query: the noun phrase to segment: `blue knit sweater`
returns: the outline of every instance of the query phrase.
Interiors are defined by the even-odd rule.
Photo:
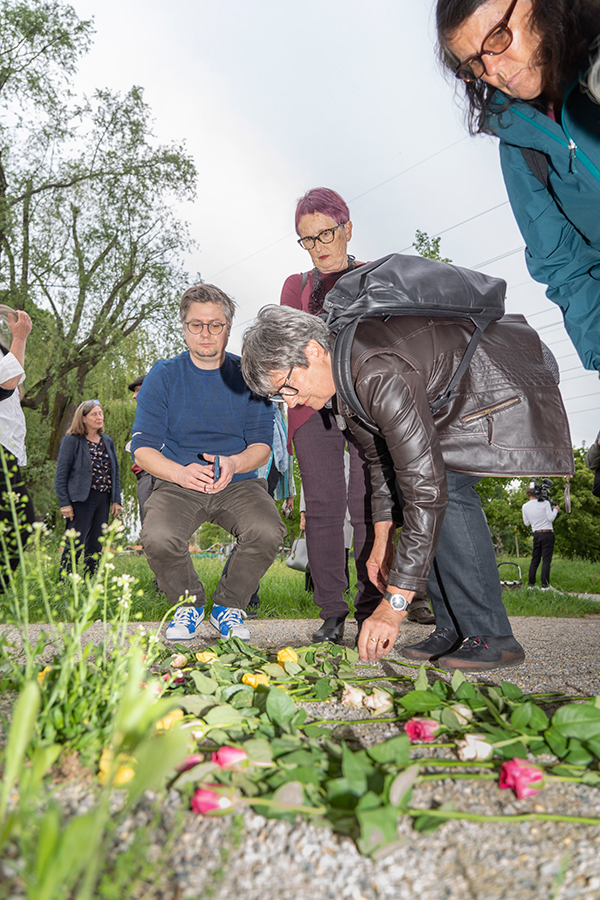
[[[224,364],[218,369],[200,369],[191,361],[189,352],[185,351],[177,357],[157,361],[145,378],[137,399],[137,408],[131,445],[132,454],[141,447],[151,447],[161,452],[165,457],[183,465],[199,462],[198,453],[205,453],[229,456],[243,452],[250,444],[261,443],[272,446],[273,434],[273,408],[270,402],[258,397],[249,390],[242,377],[239,357],[226,352]],[[234,475],[233,482],[256,477],[256,471]]]

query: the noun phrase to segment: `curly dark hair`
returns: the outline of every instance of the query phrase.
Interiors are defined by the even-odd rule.
[[[589,68],[592,45],[600,33],[600,0],[532,0],[531,29],[541,36],[535,62],[543,66],[545,76],[543,96],[528,103],[545,111],[548,99],[556,101],[561,99],[565,86]],[[448,44],[462,24],[481,6],[489,0],[437,0],[436,19],[439,57],[444,67],[454,74],[460,61],[451,53]],[[492,133],[488,125],[489,116],[509,107],[514,101],[508,97],[505,106],[492,105],[492,98],[497,89],[481,80],[463,84],[466,90],[468,106],[467,116],[470,133]]]

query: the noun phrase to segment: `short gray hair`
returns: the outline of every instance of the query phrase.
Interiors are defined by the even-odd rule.
[[[310,340],[314,340],[329,353],[331,348],[331,334],[326,324],[318,317],[296,309],[284,306],[268,305],[259,310],[255,323],[244,332],[241,360],[243,378],[254,393],[264,396],[274,391],[270,375],[277,370],[288,370],[292,368],[309,368],[305,350]]]
[[[184,293],[180,302],[180,321],[184,324],[191,303],[212,303],[220,305],[226,318],[227,325],[230,325],[235,314],[235,302],[219,288],[211,284],[201,283],[188,288]]]

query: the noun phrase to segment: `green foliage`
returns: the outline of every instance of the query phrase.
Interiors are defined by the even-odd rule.
[[[554,523],[557,553],[569,558],[579,557],[591,560],[600,560],[600,501],[592,495],[593,472],[585,466],[585,448],[574,448],[575,472],[570,482],[572,513],[565,513],[564,494],[565,478],[553,478],[552,501],[558,503],[561,510]],[[523,524],[521,508],[527,500],[525,489],[531,479],[491,478],[482,478],[476,488],[482,499],[483,509],[490,527],[498,555],[512,555],[516,550],[515,539],[518,543],[519,555],[531,555],[532,539],[531,529]]]
[[[427,233],[417,229],[413,246],[418,254],[423,257],[447,263],[452,261],[448,258],[441,257],[440,248],[441,237],[437,237],[433,238],[429,237]]]

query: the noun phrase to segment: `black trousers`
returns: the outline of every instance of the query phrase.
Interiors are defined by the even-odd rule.
[[[110,492],[101,492],[91,489],[87,499],[83,501],[72,503],[74,518],[66,521],[66,529],[75,529],[79,534],[75,541],[77,552],[77,560],[84,552],[84,563],[86,571],[90,574],[94,573],[98,564],[98,557],[102,550],[102,547],[99,540],[102,534],[102,526],[108,522],[110,509]],[[61,568],[70,571],[71,567],[71,554],[69,541],[64,548],[61,560]]]
[[[3,583],[7,570],[13,571],[17,568],[20,559],[19,550],[19,534],[22,546],[25,546],[31,535],[30,527],[36,519],[32,500],[14,455],[2,446],[1,450],[6,464],[6,471],[0,457],[0,519],[8,528],[4,535],[4,541],[6,548],[5,555],[0,551],[0,579]],[[16,516],[16,522],[7,492],[13,492],[16,496],[14,501]]]
[[[553,555],[555,543],[555,535],[553,531],[547,532],[535,532],[533,538],[533,550],[528,579],[530,585],[534,585],[536,581],[536,575],[540,560],[542,560],[541,581],[541,586],[545,587],[549,585],[551,563]]]

